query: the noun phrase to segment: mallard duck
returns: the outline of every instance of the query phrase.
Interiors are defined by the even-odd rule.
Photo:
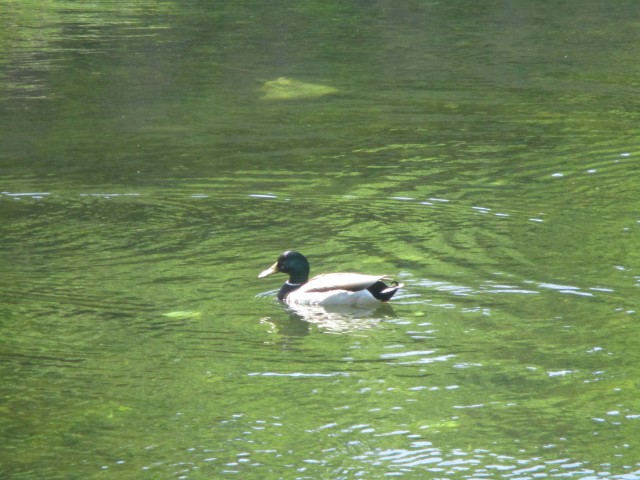
[[[297,251],[285,251],[272,266],[259,274],[257,278],[263,278],[277,272],[288,274],[289,278],[280,289],[277,298],[281,301],[294,304],[319,305],[342,305],[362,307],[379,302],[387,302],[403,285],[394,281],[390,287],[382,280],[392,280],[386,275],[366,275],[355,273],[331,273],[316,276],[309,280],[310,267],[307,258]]]

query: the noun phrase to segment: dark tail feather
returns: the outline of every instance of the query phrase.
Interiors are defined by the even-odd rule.
[[[390,287],[381,281],[377,281],[367,289],[375,298],[383,302],[389,301],[397,291],[399,289],[404,286],[395,282]]]

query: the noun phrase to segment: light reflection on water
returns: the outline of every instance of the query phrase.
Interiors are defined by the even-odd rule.
[[[251,195],[192,197],[188,191],[163,195],[142,190],[134,193],[3,193],[2,201],[19,206],[5,226],[5,242],[19,261],[4,277],[15,283],[4,290],[4,300],[25,312],[4,327],[8,338],[19,338],[6,356],[29,382],[7,394],[10,407],[24,412],[21,402],[40,403],[32,382],[46,385],[47,406],[40,415],[65,412],[59,421],[39,419],[72,438],[80,432],[126,431],[131,424],[147,432],[152,418],[158,415],[170,431],[180,424],[185,432],[171,441],[162,434],[154,442],[169,442],[171,449],[153,447],[145,440],[133,450],[151,448],[137,460],[123,454],[102,465],[107,472],[121,468],[159,473],[170,460],[176,472],[191,476],[202,470],[250,475],[267,463],[300,464],[313,476],[328,467],[344,476],[379,472],[410,477],[425,474],[466,477],[546,475],[588,477],[607,469],[638,476],[626,454],[615,468],[606,466],[605,456],[574,440],[585,435],[605,436],[612,424],[631,434],[639,414],[625,398],[636,394],[631,379],[621,374],[615,328],[634,312],[624,293],[629,286],[597,276],[581,278],[578,284],[556,281],[542,268],[529,278],[529,253],[518,246],[517,232],[529,233],[527,215],[513,215],[507,249],[518,254],[507,262],[500,239],[477,227],[500,230],[502,218],[486,221],[486,213],[452,199],[429,206],[429,243],[420,245],[406,228],[406,219],[418,219],[426,206],[414,199],[300,198],[294,192],[284,198],[264,198]],[[313,271],[351,269],[397,273],[406,286],[388,308],[374,311],[336,312],[285,307],[273,300],[277,289],[255,281],[257,271],[285,246],[261,219],[273,220],[292,203],[315,212],[315,218],[345,240],[344,226],[331,226],[332,211],[321,212],[338,201],[351,229],[363,218],[387,240],[379,259],[367,257],[368,246],[353,239],[346,246],[309,240]],[[153,399],[157,382],[163,385],[164,397],[155,407],[137,395],[141,388]],[[376,210],[390,207],[402,215],[395,221],[376,217]],[[107,437],[107,448],[119,453],[118,435]],[[455,225],[466,225],[471,236],[457,238]],[[71,396],[49,395],[49,388],[75,391]],[[258,234],[266,246],[248,254]],[[291,435],[297,437],[296,448],[279,445]],[[489,237],[496,248],[485,252],[481,245]],[[29,319],[30,327],[21,329],[17,318]],[[19,415],[9,428],[23,429]],[[233,225],[233,214],[241,215],[243,225]],[[285,232],[300,231],[300,227],[283,225]],[[611,273],[626,275],[626,270],[613,267]],[[42,260],[31,264],[25,254]],[[47,218],[58,219],[54,229]],[[52,451],[65,452],[60,443]],[[470,248],[475,259],[465,257]]]

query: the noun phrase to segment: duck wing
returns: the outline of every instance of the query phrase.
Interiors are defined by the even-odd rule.
[[[298,291],[313,292],[326,292],[334,290],[342,290],[354,292],[364,290],[370,287],[377,282],[381,280],[389,280],[390,277],[383,275],[368,275],[356,273],[332,273],[319,275],[314,277],[301,287]]]

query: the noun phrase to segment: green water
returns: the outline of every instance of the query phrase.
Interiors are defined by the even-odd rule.
[[[640,479],[640,361],[638,331],[640,228],[638,68],[640,11],[635,2],[267,2],[218,4],[214,2],[19,2],[0,0],[0,418],[0,475],[12,479],[204,479],[507,478]],[[255,278],[285,249],[299,249],[310,258],[313,273],[347,270],[394,275],[406,285],[388,306],[377,310],[347,313],[287,309],[274,299],[283,278]],[[293,99],[265,98],[265,87],[280,77],[332,88],[309,90]]]

